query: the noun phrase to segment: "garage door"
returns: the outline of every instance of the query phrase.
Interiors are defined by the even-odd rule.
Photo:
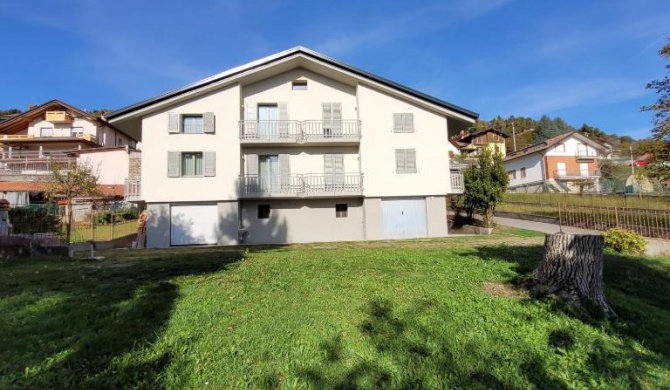
[[[382,213],[384,238],[394,239],[395,238],[414,238],[427,236],[426,215],[426,210],[425,199],[404,199],[382,200]]]
[[[171,230],[170,235],[171,241],[171,245],[217,244],[218,220],[218,211],[216,205],[185,205],[181,206],[171,206]]]

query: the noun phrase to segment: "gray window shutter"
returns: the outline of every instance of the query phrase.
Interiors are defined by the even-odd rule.
[[[203,151],[204,165],[204,177],[212,177],[216,176],[216,151]]]
[[[407,113],[403,115],[404,119],[403,120],[403,131],[406,132],[414,132],[414,120],[413,113]]]
[[[405,149],[396,149],[395,151],[396,165],[396,173],[404,173],[405,171]]]
[[[168,132],[171,133],[179,133],[180,131],[180,115],[179,113],[169,112],[168,115]]]
[[[247,155],[246,156],[246,175],[258,175],[259,165],[259,159],[257,154],[249,154]]]
[[[322,117],[323,135],[327,137],[332,136],[332,103],[322,103]]]
[[[405,156],[405,163],[406,173],[415,173],[417,172],[416,163],[416,153],[415,149],[406,149]]]
[[[333,127],[332,125],[333,130],[332,131],[334,136],[342,136],[342,107],[341,103],[332,103],[332,119]]]
[[[203,132],[206,133],[214,133],[215,131],[215,117],[213,112],[205,112],[203,115]]]
[[[333,154],[324,154],[324,184],[331,187],[334,181],[335,165],[335,161],[334,163],[335,158]]]
[[[280,168],[280,180],[281,188],[285,189],[289,188],[291,183],[290,160],[290,154],[278,154],[278,160]]]
[[[256,137],[258,133],[257,114],[257,107],[256,103],[251,102],[247,102],[245,109],[245,138],[252,138]]]
[[[279,120],[280,120],[279,127],[279,132],[280,138],[288,138],[289,132],[289,116],[287,104],[286,102],[278,102]]]
[[[168,151],[168,177],[179,177],[181,173],[181,155],[179,151]]]
[[[403,118],[403,114],[398,113],[394,113],[393,116],[393,131],[396,132],[402,132],[403,130],[404,122]]]
[[[343,154],[333,154],[333,166],[334,180],[334,184],[339,185],[344,185],[344,172],[345,174],[344,167]]]

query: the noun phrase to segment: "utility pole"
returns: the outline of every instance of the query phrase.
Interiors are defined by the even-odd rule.
[[[629,147],[630,155],[631,171],[631,175],[635,176],[634,167],[634,162],[632,149],[632,145],[630,146]]]
[[[517,149],[515,133],[515,129],[513,119],[511,125],[512,123],[513,135],[513,144],[514,150],[516,153]]]

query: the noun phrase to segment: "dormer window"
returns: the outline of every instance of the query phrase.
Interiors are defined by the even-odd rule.
[[[292,90],[296,91],[307,90],[307,80],[294,80],[292,83]]]

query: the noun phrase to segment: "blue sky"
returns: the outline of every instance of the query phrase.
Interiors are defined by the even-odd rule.
[[[377,74],[480,113],[485,120],[497,115],[538,116],[561,116],[576,127],[585,122],[609,132],[641,138],[649,135],[651,115],[638,109],[656,99],[654,92],[645,89],[646,82],[665,75],[664,61],[656,54],[670,36],[670,0],[544,1],[529,0],[393,1],[236,1],[196,0],[187,1],[95,0],[12,1],[0,0],[0,34],[4,48],[0,57],[0,108],[21,107],[58,98],[84,109],[119,108],[244,63],[300,44]]]

